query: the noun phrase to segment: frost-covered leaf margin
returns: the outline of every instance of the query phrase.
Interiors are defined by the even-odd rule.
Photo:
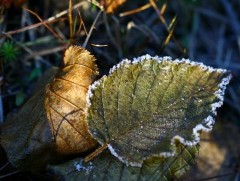
[[[184,145],[187,146],[193,146],[198,144],[200,140],[200,134],[198,134],[202,131],[206,131],[207,132],[211,131],[215,122],[213,116],[217,114],[217,108],[221,107],[223,103],[225,90],[231,79],[231,74],[229,73],[226,77],[222,79],[221,83],[218,86],[218,90],[213,94],[220,100],[210,105],[212,106],[211,107],[211,113],[214,115],[210,115],[205,118],[202,123],[203,123],[207,126],[205,126],[202,124],[198,124],[193,128],[192,133],[194,137],[194,140],[187,140],[182,137],[178,135],[176,135],[171,139],[171,143],[174,149],[175,142],[178,141]],[[188,59],[178,59],[172,60],[172,58],[167,56],[165,57],[159,57],[157,56],[153,57],[149,55],[145,55],[137,58],[134,58],[133,61],[126,59],[125,59],[121,62],[110,69],[109,74],[110,75],[114,73],[118,69],[123,67],[126,65],[131,65],[138,64],[145,60],[157,60],[159,64],[160,63],[165,62],[170,62],[173,64],[178,64],[183,63],[194,66],[199,66],[204,70],[206,70],[210,72],[214,72],[215,71],[219,73],[227,73],[229,72],[225,69],[221,69],[213,68],[209,66],[207,66],[202,63],[191,61]],[[103,77],[103,78],[94,82],[89,88],[86,99],[87,99],[87,110],[91,105],[91,100],[90,100],[93,95],[93,91],[101,84],[106,76]],[[135,163],[129,163],[122,157],[117,154],[113,147],[109,144],[108,143],[108,148],[112,154],[118,158],[121,161],[127,164],[127,165],[136,166],[141,166],[141,164]],[[174,151],[172,152],[161,152],[158,156],[160,155],[166,157],[174,156],[177,153]],[[95,137],[93,133],[90,132],[94,138]],[[100,142],[101,145],[105,144]]]
[[[53,172],[61,178],[61,180],[86,180],[107,181],[118,180],[125,181],[129,180],[133,181],[138,180],[159,180],[164,181],[171,180],[174,178],[179,178],[186,173],[194,162],[195,155],[198,151],[199,146],[187,147],[183,145],[178,143],[176,154],[175,156],[167,158],[161,157],[152,157],[148,159],[143,161],[142,167],[132,167],[128,166],[121,162],[108,151],[106,150],[100,155],[93,160],[89,162],[85,163],[83,158],[77,158],[58,165],[53,165],[48,167],[49,170]]]

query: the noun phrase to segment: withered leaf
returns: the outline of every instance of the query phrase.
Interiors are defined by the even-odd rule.
[[[48,123],[44,108],[44,104],[45,90],[43,86],[28,102],[27,101],[15,116],[8,116],[8,119],[1,126],[1,144],[5,150],[9,160],[11,163],[20,169],[27,170],[34,170],[41,169],[48,163],[56,159],[55,144],[52,143],[50,127]],[[57,68],[52,68],[44,75],[42,79],[38,84],[40,85],[45,85],[53,79],[58,70]]]
[[[144,160],[154,155],[161,155],[168,156],[173,154],[170,148],[173,144],[174,140],[178,140],[185,145],[196,145],[199,141],[199,131],[203,130],[207,131],[211,130],[214,123],[213,117],[216,113],[216,108],[221,106],[223,102],[223,97],[226,86],[229,82],[230,76],[226,70],[220,69],[214,69],[199,63],[192,62],[188,60],[173,60],[169,57],[151,57],[148,55],[137,58],[133,61],[125,60],[112,69],[109,76],[105,76],[101,79],[93,84],[89,90],[88,97],[88,122],[89,130],[94,138],[96,138],[100,144],[107,145],[113,155],[117,157],[126,164],[134,166],[141,166]]]
[[[98,0],[101,5],[103,5],[106,13],[113,13],[119,6],[123,4],[126,0]]]
[[[186,147],[182,144],[178,144],[175,156],[166,158],[162,157],[153,157],[148,159],[144,161],[142,167],[131,167],[127,166],[121,162],[115,157],[108,152],[110,151],[105,151],[91,162],[85,163],[82,158],[75,159],[59,165],[54,166],[50,166],[49,169],[59,176],[63,180],[73,180],[110,181],[114,180],[129,181],[127,180],[136,181],[143,180],[150,181],[148,180],[157,181],[166,181],[178,178],[184,174],[190,167],[194,160],[194,155],[198,150],[198,146]]]
[[[71,46],[65,51],[64,63],[64,67],[59,72],[52,82],[46,87],[45,107],[48,119],[51,127],[53,138],[56,143],[58,152],[67,154],[72,153],[77,153],[86,151],[93,147],[97,143],[91,136],[88,131],[86,121],[86,95],[89,87],[95,79],[96,75],[98,74],[97,67],[95,63],[95,59],[88,51],[83,48],[76,46]]]

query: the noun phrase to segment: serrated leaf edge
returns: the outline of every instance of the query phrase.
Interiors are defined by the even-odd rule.
[[[176,64],[184,63],[189,65],[202,67],[202,69],[212,72],[216,71],[219,73],[227,73],[229,70],[223,69],[210,67],[203,64],[203,63],[191,61],[192,60],[181,58],[183,59],[178,59],[172,60],[172,58],[168,56],[161,57],[157,56],[153,57],[147,54],[133,59],[133,61],[128,59],[124,59],[119,63],[111,68],[109,72],[109,75],[113,74],[116,70],[122,67],[140,63],[145,60],[154,60],[159,63],[166,62],[170,62]],[[200,139],[200,131],[210,132],[212,129],[215,122],[214,118],[210,115],[204,119],[203,122],[206,126],[202,124],[198,124],[193,128],[193,132],[194,140],[190,141],[191,140],[186,140],[182,137],[178,135],[174,136],[171,140],[171,144],[173,147],[173,152],[162,152],[157,155],[151,155],[153,156],[157,156],[170,157],[176,155],[176,148],[175,144],[177,140],[184,145],[189,147],[195,146],[199,143]],[[221,83],[218,86],[218,90],[214,94],[220,101],[211,104],[211,111],[216,117],[217,113],[217,108],[221,107],[223,104],[226,87],[229,83],[232,77],[232,76],[229,72],[229,75],[222,79]],[[93,92],[104,80],[108,76],[103,76],[102,78],[96,81],[91,85],[89,87],[88,92],[86,97],[87,103],[86,109],[88,110],[91,105],[91,97],[93,96]],[[143,161],[140,163],[129,162],[124,158],[118,155],[112,146],[108,143],[108,149],[110,150],[111,154],[118,158],[119,160],[127,165],[141,167],[144,160],[148,159],[150,157],[143,158]],[[95,135],[88,130],[91,135],[95,138]],[[105,144],[97,140],[101,145]]]

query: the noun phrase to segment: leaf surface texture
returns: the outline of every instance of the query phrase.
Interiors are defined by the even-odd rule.
[[[168,57],[161,58],[155,57],[145,56],[131,62],[126,60],[119,64],[110,71],[110,75],[104,77],[92,85],[88,95],[89,102],[88,109],[88,123],[91,134],[102,144],[107,144],[112,154],[116,156],[122,161],[133,166],[137,165],[140,166],[145,159],[154,155],[172,155],[171,146],[175,138],[179,140],[186,145],[196,145],[199,141],[198,130],[210,130],[214,121],[212,117],[215,113],[217,107],[221,106],[225,87],[228,83],[230,78],[228,72],[224,70],[211,68],[198,63],[194,63],[187,60],[177,60],[173,61]]]

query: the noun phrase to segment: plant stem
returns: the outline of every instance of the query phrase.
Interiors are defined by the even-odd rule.
[[[108,147],[108,145],[106,142],[105,144],[98,148],[92,153],[85,158],[84,161],[84,162],[88,162],[95,158],[95,157],[103,151]]]
[[[92,25],[88,34],[82,47],[85,48],[86,47],[88,42],[93,30],[94,29],[98,19],[100,16],[102,12],[101,10],[100,10],[97,15]]]
[[[68,11],[69,22],[70,36],[70,43],[73,44],[73,28],[72,23],[73,25],[72,14],[72,0],[69,0],[69,13]]]

